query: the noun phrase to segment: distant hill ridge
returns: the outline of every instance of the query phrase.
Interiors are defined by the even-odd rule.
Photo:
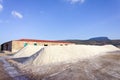
[[[63,41],[70,42],[78,44],[91,45],[103,45],[110,44],[120,48],[120,39],[116,40],[112,40],[107,37],[93,37],[95,38],[91,38],[87,40],[81,40],[77,39],[69,40],[60,40]]]
[[[100,41],[109,41],[111,40],[107,37],[94,37],[96,38],[91,38],[88,40]]]

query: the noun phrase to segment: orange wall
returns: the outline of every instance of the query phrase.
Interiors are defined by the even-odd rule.
[[[12,41],[12,52],[17,52],[19,50],[24,47],[24,43],[27,43],[29,45],[34,45],[34,43],[37,43],[37,46],[44,46],[44,44],[47,44],[48,46],[53,45],[68,45],[73,43],[58,43],[54,42],[56,43],[52,42],[33,42],[27,41],[29,42],[25,41]]]

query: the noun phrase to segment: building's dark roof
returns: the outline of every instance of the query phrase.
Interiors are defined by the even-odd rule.
[[[61,41],[49,40],[41,40],[29,39],[20,39],[15,41],[20,41],[33,42],[47,42],[60,43],[67,43],[71,44],[73,43]]]

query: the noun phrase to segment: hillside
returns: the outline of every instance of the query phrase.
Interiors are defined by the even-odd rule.
[[[106,37],[97,37],[95,38],[91,38],[87,40],[81,40],[77,39],[69,40],[61,40],[63,41],[70,42],[78,44],[93,45],[102,45],[111,44],[115,46],[120,48],[120,40],[119,39],[117,40],[112,40]]]

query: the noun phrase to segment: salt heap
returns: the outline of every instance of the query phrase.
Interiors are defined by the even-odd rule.
[[[89,57],[100,55],[105,54],[105,52],[116,51],[114,50],[119,50],[119,49],[111,45],[99,46],[83,45],[69,45],[67,46],[51,46],[45,47],[43,51],[39,53],[39,55],[32,61],[32,65],[38,66],[43,65],[51,64],[53,63],[66,62],[70,62],[75,61],[79,59],[91,58]]]
[[[39,46],[29,45],[25,47],[18,51],[13,57],[14,58],[18,58],[29,57],[36,53],[37,52],[42,48],[43,48],[43,46]]]

